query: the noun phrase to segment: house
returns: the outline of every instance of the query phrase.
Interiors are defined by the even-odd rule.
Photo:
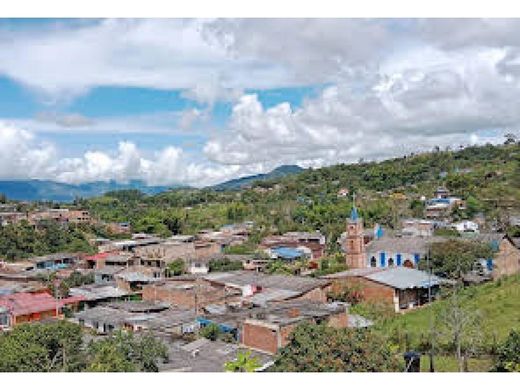
[[[22,323],[39,321],[50,318],[62,318],[62,309],[65,307],[76,306],[82,301],[83,297],[73,297],[57,300],[47,292],[37,292],[33,293],[24,292],[5,295],[0,296],[0,329],[7,329]]]
[[[80,257],[78,254],[66,253],[57,253],[44,256],[34,257],[27,260],[32,262],[37,270],[56,270],[66,268],[71,266],[76,263],[80,261]]]
[[[253,305],[211,305],[204,307],[204,313],[198,316],[197,320],[202,328],[211,324],[217,325],[222,332],[229,334],[244,347],[270,354],[275,354],[278,349],[286,345],[290,334],[299,323],[310,322],[319,324],[323,323],[333,327],[345,328],[351,325],[348,319],[348,305],[342,302],[322,303],[301,300],[288,302],[273,302],[261,307]]]
[[[28,220],[27,214],[25,213],[14,211],[2,211],[4,212],[0,212],[0,225],[5,226],[12,224],[17,224],[24,220]]]
[[[185,239],[181,240],[174,236],[173,238],[164,241],[159,243],[135,249],[135,254],[141,258],[140,265],[156,267],[165,270],[169,264],[176,260],[181,259],[187,262],[211,257],[221,252],[221,248],[220,244],[214,242],[202,241],[191,239]]]
[[[450,194],[449,190],[448,190],[444,187],[438,187],[434,192],[434,198],[439,199],[445,199],[449,198]]]
[[[279,247],[302,248],[310,249],[311,259],[319,259],[325,254],[326,241],[325,236],[319,232],[309,233],[311,232],[288,232],[282,235],[276,235],[265,237],[259,246],[259,248],[264,250]]]
[[[223,288],[222,286],[213,286],[199,277],[185,276],[181,276],[143,286],[142,297],[143,301],[159,302],[163,302],[180,308],[198,311],[204,306],[215,303],[228,302],[241,296],[239,292],[235,290]]]
[[[131,292],[141,292],[142,288],[148,284],[155,282],[160,280],[160,272],[162,271],[153,268],[141,266],[132,266],[120,272],[114,274],[114,278],[116,282],[117,287],[126,291]]]
[[[88,268],[93,269],[91,268],[100,269],[106,267],[120,267],[127,268],[134,265],[138,265],[139,261],[137,257],[130,253],[120,252],[121,253],[109,252],[96,253],[98,254],[84,257]]]
[[[473,221],[469,221],[465,220],[467,221],[462,221],[455,223],[452,224],[451,227],[460,233],[479,233],[479,225]]]
[[[237,344],[220,341],[211,341],[205,338],[201,338],[194,341],[177,340],[167,344],[169,357],[167,363],[160,363],[159,368],[160,372],[224,372],[224,363],[235,360],[239,352],[251,352],[251,356],[259,361],[261,367],[254,371],[262,371],[274,363],[271,355],[255,351],[251,351]]]
[[[392,268],[382,269],[360,268],[324,276],[321,278],[333,281],[330,291],[338,293],[347,287],[358,291],[363,301],[378,303],[383,303],[393,307],[396,312],[423,305],[429,301],[428,295],[430,286],[432,300],[434,299],[439,290],[441,283],[445,281],[425,272],[410,268],[402,267],[394,267]]]
[[[129,302],[115,302],[105,304],[76,313],[74,316],[73,322],[94,330],[99,334],[109,334],[118,330],[124,330],[134,332],[138,332],[145,331],[163,335],[175,335],[179,336],[188,333],[194,333],[198,328],[196,320],[196,315],[192,311],[182,310],[158,303],[127,301]]]
[[[115,234],[126,234],[131,232],[131,226],[129,222],[115,222],[107,224],[107,228],[110,233]]]
[[[94,274],[95,285],[96,284],[102,284],[111,283],[115,282],[115,276],[117,273],[121,272],[126,268],[122,267],[116,267],[112,266],[110,267],[104,267],[95,269]]]
[[[314,278],[283,275],[271,275],[247,271],[230,271],[232,272],[210,273],[201,277],[213,286],[241,292],[241,301],[250,303],[259,306],[263,306],[270,302],[276,302],[298,300],[306,300],[323,303],[327,303],[327,288],[331,282]]]
[[[105,302],[124,299],[129,299],[136,296],[136,294],[121,289],[113,285],[100,285],[95,284],[91,285],[86,285],[78,287],[70,288],[69,293],[70,297],[82,297],[82,306],[93,307]]]
[[[338,302],[326,304],[320,304],[313,302],[297,301],[299,302],[283,303],[269,306],[263,311],[255,313],[254,317],[246,319],[243,323],[241,338],[241,344],[248,348],[270,354],[276,354],[278,350],[288,344],[292,331],[300,324],[304,322],[308,322],[320,324],[324,323],[330,326],[340,328],[345,328],[349,325],[347,313],[347,306]]]
[[[342,198],[344,198],[348,196],[349,194],[349,189],[347,188],[340,188],[337,193],[337,197]]]
[[[518,237],[514,238],[507,235],[500,240],[498,247],[498,251],[495,255],[492,261],[492,277],[495,279],[505,276],[516,274],[520,272],[520,238]]]
[[[156,237],[145,238],[147,239],[123,240],[113,241],[105,245],[101,245],[97,248],[99,252],[111,252],[118,251],[137,252],[137,249],[140,248],[160,243],[164,241],[163,239]]]
[[[266,254],[272,259],[279,259],[285,261],[289,261],[291,262],[297,260],[308,258],[312,256],[311,250],[305,247],[301,247],[295,248],[281,246],[279,247],[270,248],[265,250]]]
[[[429,237],[433,236],[433,231],[434,233],[435,226],[434,222],[430,220],[418,219],[407,219],[402,221],[403,226],[401,232],[403,236],[418,237]]]

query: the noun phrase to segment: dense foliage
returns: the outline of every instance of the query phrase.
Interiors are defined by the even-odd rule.
[[[98,341],[91,342],[88,347],[89,358],[86,371],[97,372],[130,372],[134,371],[153,372],[157,372],[159,368],[159,361],[167,362],[168,358],[168,352],[165,345],[151,335],[135,336],[133,334],[120,331],[111,336]]]
[[[509,335],[498,348],[494,370],[501,372],[520,372],[520,331],[515,330],[511,330]]]
[[[367,227],[371,227],[376,223],[392,228],[397,227],[400,219],[406,217],[423,217],[424,204],[420,196],[431,197],[436,186],[445,185],[456,195],[463,197],[467,202],[466,209],[455,209],[453,215],[455,220],[471,217],[481,212],[492,220],[503,223],[507,214],[520,210],[520,146],[515,144],[496,146],[490,145],[469,147],[456,151],[441,151],[437,148],[433,152],[407,156],[379,162],[368,162],[357,164],[343,164],[317,169],[309,169],[297,174],[254,183],[248,188],[237,191],[217,191],[210,188],[202,189],[178,189],[151,196],[133,191],[116,192],[108,193],[101,197],[80,201],[76,206],[88,208],[94,216],[107,221],[130,222],[135,230],[167,236],[171,234],[193,234],[202,229],[217,228],[225,224],[252,220],[256,225],[251,240],[254,244],[267,234],[282,233],[293,230],[308,231],[320,230],[327,238],[330,253],[338,252],[337,239],[344,230],[344,222],[350,211],[351,203],[350,198],[338,196],[338,190],[345,187],[358,194],[358,207]],[[251,253],[255,246],[247,244],[241,247],[232,249],[238,253]]]
[[[164,344],[150,335],[136,336],[130,333],[119,332],[100,340],[95,340],[85,345],[82,328],[78,325],[63,321],[48,323],[23,324],[15,327],[12,331],[0,335],[0,372],[68,372],[91,371],[109,372],[124,371],[158,371],[158,362],[167,360],[168,352]]]
[[[479,259],[488,259],[492,257],[493,253],[493,249],[490,244],[471,240],[459,240],[451,239],[443,242],[436,242],[431,245],[431,266],[435,273],[454,278],[458,278],[463,274],[469,271],[473,268],[475,261]],[[425,267],[424,261],[421,267]]]
[[[88,240],[89,227],[72,225],[64,226],[60,225],[55,222],[49,221],[37,229],[29,225],[24,221],[19,224],[13,224],[5,226],[0,226],[0,256],[8,260],[11,260],[60,252],[82,252],[91,253],[95,250],[89,245]]]
[[[370,330],[362,329],[337,329],[321,325],[305,323],[297,327],[291,335],[289,344],[278,353],[272,370],[287,372],[372,372],[401,371],[403,367],[384,339]]]
[[[39,372],[82,371],[85,366],[85,355],[82,344],[82,332],[80,326],[63,321],[55,323],[43,324],[24,324],[17,326],[11,331],[0,335],[0,372]]]

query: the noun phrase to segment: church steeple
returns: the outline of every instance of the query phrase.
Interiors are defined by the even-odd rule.
[[[354,194],[353,192],[353,205],[351,210],[350,219],[353,221],[357,221],[358,217],[358,213],[355,202],[356,196],[355,192]]]
[[[353,197],[353,203],[350,215],[350,217],[347,222],[347,232],[346,263],[349,268],[366,268],[366,255],[364,239],[364,232],[363,221],[360,217],[356,205],[356,196],[354,192]]]

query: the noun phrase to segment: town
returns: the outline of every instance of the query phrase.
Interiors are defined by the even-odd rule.
[[[254,371],[272,370],[279,353],[291,343],[293,332],[304,324],[362,331],[377,327],[377,320],[370,312],[362,313],[359,308],[376,307],[395,317],[423,310],[437,300],[447,300],[450,293],[460,288],[483,285],[520,274],[520,238],[487,221],[482,213],[474,213],[473,218],[464,220],[453,216],[468,209],[467,201],[440,185],[432,193],[420,195],[416,203],[422,204],[421,218],[402,218],[391,227],[377,221],[367,228],[364,221],[363,196],[343,186],[336,193],[336,197],[345,208],[346,218],[336,222],[345,227],[335,242],[328,242],[327,236],[319,231],[289,231],[277,234],[265,234],[251,250],[244,251],[258,227],[254,220],[243,220],[213,228],[202,229],[192,234],[160,234],[138,231],[128,222],[105,222],[87,210],[76,206],[35,209],[30,203],[4,201],[0,215],[3,231],[20,225],[35,231],[49,228],[49,223],[59,227],[86,227],[107,232],[106,236],[93,236],[89,240],[90,253],[82,251],[51,253],[40,256],[4,259],[0,264],[0,330],[6,335],[27,323],[52,323],[64,321],[80,326],[90,340],[102,340],[120,333],[152,336],[166,347],[163,359],[154,366],[157,371],[223,371],[241,355],[255,362]],[[507,226],[519,229],[520,217],[510,214]],[[453,255],[459,260],[454,269],[443,264]],[[332,257],[329,249],[335,245],[340,251]],[[407,198],[403,193],[393,193],[394,198]],[[448,246],[453,246],[455,253],[445,253]],[[473,251],[468,261],[465,250]],[[424,335],[432,330],[422,329]]]

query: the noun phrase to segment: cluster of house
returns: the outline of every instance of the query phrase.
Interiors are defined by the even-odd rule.
[[[441,219],[445,220],[449,219],[451,213],[455,207],[456,207],[462,210],[466,208],[465,202],[461,198],[450,195],[450,191],[443,187],[440,187],[435,190],[433,198],[426,200],[425,216],[426,218]]]
[[[3,205],[0,215],[0,224],[4,226],[11,224],[16,224],[26,220],[29,225],[37,227],[44,221],[54,221],[61,224],[87,224],[91,222],[91,218],[89,213],[87,210],[57,209],[49,208],[40,210],[25,212],[18,212],[15,204],[10,204],[6,205]]]
[[[273,235],[264,238],[259,245],[259,249],[264,251],[270,259],[279,259],[291,261],[298,259],[302,259],[317,260],[324,255],[326,247],[326,237],[318,231],[315,232],[288,232],[282,235]]]
[[[9,329],[18,324],[66,317],[70,320],[103,335],[121,329],[133,332],[149,331],[168,341],[173,355],[199,344],[217,354],[217,350],[225,347],[235,351],[239,348],[253,350],[266,361],[282,347],[286,345],[293,329],[302,322],[325,323],[335,327],[367,327],[371,322],[359,316],[349,314],[347,303],[329,301],[328,294],[333,283],[326,279],[279,275],[269,275],[257,272],[245,271],[222,272],[164,278],[143,278],[134,271],[128,271],[117,275],[113,281],[99,280],[92,284],[70,289],[68,297],[57,299],[42,285],[29,287],[29,281],[18,280],[17,285],[26,284],[26,292],[3,290],[0,296],[0,329]],[[199,330],[211,324],[216,325],[222,333],[227,334],[231,344],[213,343],[197,340]],[[193,356],[187,360],[177,362],[175,367],[170,362],[166,370],[199,370],[200,364],[210,364],[205,359],[201,362]],[[0,277],[0,286],[7,281],[2,273]],[[208,366],[212,370],[223,369],[220,361],[220,367]],[[13,274],[11,279],[16,280],[18,275]],[[105,261],[118,261],[106,257]],[[77,269],[78,263],[69,266]]]
[[[420,306],[435,298],[442,285],[452,282],[420,270],[419,264],[425,260],[431,243],[446,240],[433,234],[435,229],[450,227],[464,233],[471,233],[470,238],[489,243],[496,250],[493,259],[479,259],[480,272],[492,278],[520,272],[520,239],[497,234],[480,234],[478,227],[468,221],[453,225],[441,219],[405,220],[401,231],[391,234],[378,225],[366,230],[354,204],[347,222],[345,234],[340,238],[348,270],[316,278],[288,275],[271,275],[260,272],[267,263],[276,259],[288,261],[305,258],[311,266],[317,264],[326,251],[325,237],[319,232],[293,232],[263,238],[258,248],[267,255],[262,259],[251,256],[235,256],[244,265],[241,271],[209,272],[210,260],[234,257],[223,253],[226,248],[246,242],[253,224],[249,222],[224,226],[217,231],[202,231],[195,235],[176,235],[166,239],[144,234],[134,234],[131,239],[119,240],[96,239],[91,242],[99,248],[96,255],[65,253],[37,257],[15,263],[0,263],[0,329],[9,329],[18,323],[66,318],[102,335],[121,329],[133,332],[150,331],[166,341],[171,354],[169,363],[160,369],[178,371],[217,371],[222,369],[222,361],[242,349],[252,350],[267,367],[273,355],[287,343],[294,328],[302,322],[323,323],[336,327],[367,327],[372,323],[360,316],[349,313],[348,304],[332,300],[345,291],[355,292],[360,299],[370,302],[385,303],[400,312]],[[53,296],[42,281],[41,275],[54,275],[57,284],[73,272],[94,273],[94,283],[73,288],[63,297]],[[212,324],[216,325],[230,342],[210,341],[199,337],[199,330]],[[170,264],[182,259],[187,274],[176,276],[172,274]],[[445,192],[438,192],[436,199],[451,199]]]
[[[472,233],[463,235],[459,239],[470,239],[489,244],[494,253],[493,258],[477,260],[473,271],[463,276],[468,283],[484,281],[518,273],[520,272],[520,239],[498,233],[483,234],[479,232],[478,225],[472,221],[450,224],[428,220],[404,220],[402,231],[394,235],[386,234],[378,224],[372,232],[364,229],[363,222],[354,206],[347,222],[347,229],[340,242],[345,253],[348,270],[343,272],[326,276],[326,278],[333,280],[336,291],[347,287],[359,291],[363,300],[392,304],[397,312],[402,310],[419,306],[433,298],[442,283],[451,283],[446,280],[431,275],[418,269],[420,263],[425,261],[432,243],[444,241],[448,238],[433,235],[434,230],[439,227],[450,227],[462,233]]]

